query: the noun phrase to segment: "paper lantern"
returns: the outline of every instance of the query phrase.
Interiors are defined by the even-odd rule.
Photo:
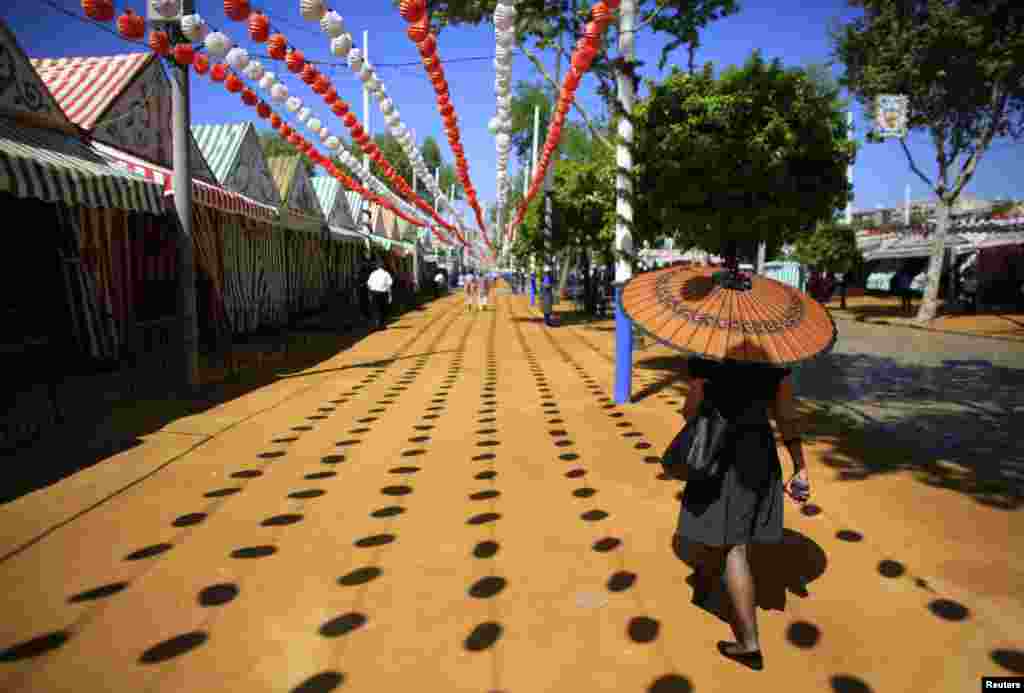
[[[248,28],[250,37],[254,42],[261,43],[265,42],[268,38],[269,34],[269,20],[265,14],[257,12],[249,15]]]
[[[514,31],[500,31],[496,33],[496,40],[497,44],[510,49],[515,43],[515,35]]]
[[[204,44],[210,55],[219,59],[224,57],[233,46],[231,39],[221,32],[212,32],[205,37]]]
[[[291,144],[296,146],[300,144],[301,140],[297,134],[293,132],[292,134],[288,136],[288,140]]]
[[[352,128],[358,124],[358,120],[355,115],[350,112],[348,112],[344,117],[343,121],[347,128]]]
[[[163,18],[170,19],[176,15],[179,9],[177,0],[150,0],[151,7]]]
[[[271,90],[271,99],[276,103],[284,103],[289,97],[289,93],[287,87],[280,83],[276,83]]]
[[[311,64],[306,63],[302,68],[300,74],[300,79],[308,85],[312,84],[320,74],[316,68]]]
[[[293,73],[300,73],[305,65],[305,61],[303,53],[297,49],[293,49],[287,53],[286,64],[288,70]]]
[[[442,116],[446,118],[451,116],[454,112],[454,107],[449,102],[439,108],[439,111]]]
[[[322,142],[326,142],[327,138],[330,137],[330,132],[326,127],[322,127],[318,133],[320,137]]]
[[[419,21],[423,18],[426,10],[426,3],[422,0],[402,0],[399,4],[400,15],[407,21],[411,23]]]
[[[207,73],[210,67],[208,58],[205,54],[195,53],[193,60],[193,68],[196,72],[198,74],[202,75]]]
[[[279,128],[279,132],[282,136],[286,138],[293,134],[291,127],[286,124],[282,123]]]
[[[605,0],[605,4],[607,5],[610,10],[617,10],[620,6],[622,0]]]
[[[260,118],[267,119],[271,114],[271,110],[269,106],[264,102],[261,101],[257,104],[256,109],[257,113]]]
[[[356,72],[361,68],[363,60],[361,51],[357,48],[353,48],[348,52],[347,61],[349,66],[352,71]]]
[[[333,86],[329,86],[329,87],[323,95],[323,100],[329,105],[334,104],[335,101],[337,101],[338,97],[336,90]]]
[[[216,82],[223,82],[226,78],[228,74],[228,70],[227,66],[221,63],[218,63],[213,66],[211,70],[211,79]]]
[[[231,74],[226,77],[225,84],[225,88],[232,93],[238,93],[244,88],[244,84],[235,74]]]
[[[173,56],[175,60],[179,65],[186,66],[192,64],[195,54],[194,50],[191,44],[186,43],[176,44],[173,50]]]
[[[309,21],[320,21],[325,13],[325,8],[322,0],[300,0],[300,12],[303,18]]]
[[[430,34],[429,19],[425,16],[418,21],[411,24],[407,29],[407,35],[409,39],[418,44],[426,39]]]
[[[346,57],[350,52],[352,45],[352,37],[346,33],[343,34],[333,39],[330,47],[332,54],[338,57]]]
[[[435,55],[437,46],[437,42],[433,35],[429,35],[422,41],[417,44],[417,47],[420,53],[421,57],[425,59]]]
[[[286,57],[287,45],[287,40],[285,36],[279,33],[270,36],[267,42],[268,53],[273,59],[280,60]]]
[[[358,71],[358,75],[359,79],[365,83],[367,83],[373,78],[374,74],[373,68],[368,62],[364,61]]]
[[[322,74],[318,75],[312,86],[314,92],[322,95],[326,93],[330,87],[330,82],[328,78]]]
[[[513,6],[509,5],[499,5],[496,10],[494,15],[495,25],[499,30],[506,31],[511,30],[514,26],[517,15],[517,12]]]
[[[145,19],[128,8],[117,20],[117,28],[120,35],[126,39],[135,40],[142,39],[145,35]]]
[[[345,28],[343,18],[335,11],[331,10],[324,14],[320,21],[321,30],[332,39],[341,36],[344,32]]]
[[[170,42],[167,33],[159,30],[155,30],[150,32],[148,43],[151,49],[156,53],[160,55],[168,55],[170,52]]]
[[[243,70],[248,64],[250,59],[248,52],[244,48],[234,47],[228,51],[224,61],[237,71]]]
[[[302,106],[302,102],[301,99],[295,96],[291,96],[286,99],[285,105],[287,110],[293,113],[297,112]]]
[[[271,126],[276,130],[282,126],[283,122],[281,118],[275,113],[271,113],[270,120]]]
[[[355,140],[362,138],[366,133],[364,129],[357,119],[353,125],[349,125],[351,137]],[[347,118],[346,120],[346,125],[348,125]],[[348,115],[353,115],[353,119],[354,117],[353,113]]]
[[[105,10],[103,0],[81,0],[81,6],[87,17],[96,21],[107,21],[103,19]]]
[[[199,14],[190,14],[182,17],[181,24],[181,31],[186,38],[193,42],[199,42],[204,41],[209,32],[209,27]]]
[[[329,150],[334,151],[338,149],[340,145],[340,141],[337,137],[332,135],[328,137],[325,141],[325,145]]]
[[[271,90],[273,86],[277,83],[277,79],[275,73],[271,72],[266,72],[260,80],[259,85],[262,90],[267,91]]]
[[[226,17],[234,21],[241,21],[247,18],[250,12],[250,8],[248,0],[224,0],[223,5]]]
[[[340,116],[344,116],[348,113],[349,109],[347,102],[339,99],[332,105],[332,110],[336,115]]]
[[[599,47],[602,44],[604,27],[595,22],[592,21],[585,26],[583,38],[591,45],[595,47]]]
[[[241,99],[244,104],[251,107],[256,106],[259,100],[256,94],[250,88],[245,88],[241,93]]]
[[[297,112],[296,116],[300,123],[306,123],[308,119],[312,116],[311,110],[307,107],[303,107]]]

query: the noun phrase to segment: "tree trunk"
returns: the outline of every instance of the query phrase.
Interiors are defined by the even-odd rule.
[[[568,276],[570,270],[573,253],[572,248],[566,248],[563,252],[562,265],[560,272],[559,281],[557,289],[557,296],[556,300],[560,300],[561,297],[566,287]]]
[[[948,233],[950,213],[950,203],[941,196],[936,207],[936,225],[933,237],[927,276],[927,282],[922,301],[918,312],[915,321],[922,324],[931,321],[937,316],[940,284],[944,268],[946,238]]]
[[[583,257],[584,289],[584,307],[585,313],[589,316],[593,315],[594,311],[594,305],[593,284],[591,268],[590,253],[584,250]]]

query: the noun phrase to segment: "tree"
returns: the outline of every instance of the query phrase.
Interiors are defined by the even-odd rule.
[[[778,59],[767,65],[756,50],[742,67],[729,67],[716,79],[709,63],[699,75],[690,75],[677,69],[638,106],[636,155],[638,181],[634,211],[634,241],[652,242],[663,235],[673,237],[678,247],[698,247],[721,254],[731,240],[748,253],[761,240],[770,247],[793,241],[845,206],[850,194],[845,171],[854,154],[842,112],[837,107],[834,94],[820,89],[801,68],[784,69]]]
[[[923,323],[936,317],[951,209],[995,138],[1024,136],[1024,12],[1015,0],[949,0],[945,2],[912,0],[895,3],[884,0],[851,0],[852,5],[864,8],[864,16],[829,31],[835,55],[847,70],[840,83],[851,91],[867,112],[874,112],[874,99],[881,94],[905,94],[908,98],[908,131],[928,131],[935,149],[937,169],[934,182],[917,166],[903,139],[899,141],[912,171],[934,191],[938,199],[936,221],[926,289],[916,320]],[[868,141],[878,142],[877,136],[871,134]],[[951,169],[957,175],[950,182]]]
[[[818,225],[814,232],[800,237],[795,244],[794,255],[800,263],[831,273],[840,273],[844,275],[843,290],[841,297],[841,308],[846,309],[846,296],[845,287],[848,281],[848,276],[860,268],[864,260],[856,242],[856,233],[852,226],[833,222],[825,222]]]
[[[289,143],[276,132],[269,129],[267,132],[260,133],[258,137],[261,148],[266,158],[281,156],[289,156],[287,157],[299,156],[300,160],[311,177],[315,174],[315,165],[307,158],[299,154],[295,147]]]

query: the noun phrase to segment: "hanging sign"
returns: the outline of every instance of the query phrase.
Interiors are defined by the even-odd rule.
[[[878,95],[876,99],[875,118],[876,134],[883,138],[895,137],[900,138],[906,137],[907,129],[908,97],[904,95]]]

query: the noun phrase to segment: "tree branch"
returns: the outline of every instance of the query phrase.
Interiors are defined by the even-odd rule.
[[[987,126],[970,157],[966,160],[958,175],[953,191],[954,200],[970,180],[980,160],[989,147],[998,129],[999,124],[1003,116],[1009,96],[1009,90],[999,91],[998,84],[993,87],[993,113]]]
[[[916,165],[905,143],[905,138],[899,138],[899,141],[913,172],[914,172],[928,185],[929,189],[934,189],[935,187],[933,183],[924,175]]]
[[[636,24],[634,28],[634,32],[638,32],[651,24],[654,20],[660,16],[662,10],[666,9],[666,5],[658,5],[656,9],[649,14],[647,18]]]
[[[574,98],[573,106],[583,119],[586,125],[595,139],[609,149],[614,150],[614,146],[605,136],[601,134],[593,124],[587,113],[579,103]],[[531,49],[524,44],[520,44],[522,51],[534,65],[557,94],[560,87],[550,75],[537,56]]]

